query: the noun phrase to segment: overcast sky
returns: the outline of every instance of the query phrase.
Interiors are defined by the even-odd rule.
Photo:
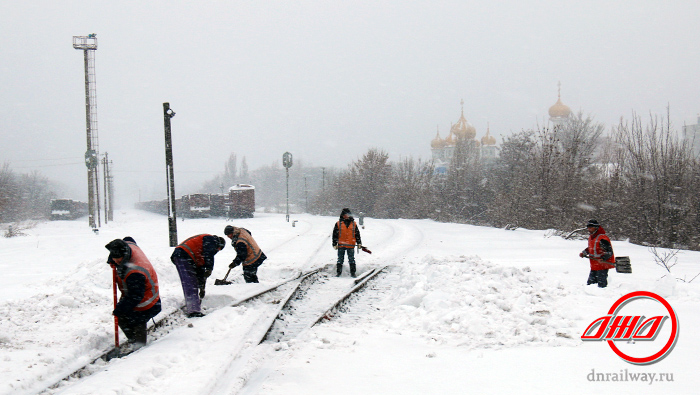
[[[608,128],[636,112],[647,119],[650,113],[664,116],[668,105],[675,128],[696,123],[700,109],[700,3],[693,1],[303,1],[147,1],[0,1],[0,162],[8,161],[17,173],[36,170],[73,188],[78,198],[86,199],[84,74],[82,52],[72,48],[72,36],[97,33],[96,72],[99,149],[110,154],[117,190],[136,201],[139,189],[146,199],[166,197],[162,103],[169,102],[176,115],[172,120],[176,185],[179,194],[222,171],[230,152],[245,157],[251,170],[278,161],[286,150],[308,165],[344,167],[373,147],[385,149],[393,161],[405,157],[430,159],[430,142],[439,127],[442,137],[459,118],[463,98],[465,116],[476,128],[480,139],[488,128],[498,138],[546,122],[548,109],[557,101],[557,83],[561,81],[561,100],[574,111],[583,111]]]

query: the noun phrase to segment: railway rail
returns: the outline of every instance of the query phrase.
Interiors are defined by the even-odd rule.
[[[387,266],[366,271],[348,285],[348,281],[335,281],[330,276],[331,270],[322,267],[307,271],[244,296],[229,304],[224,305],[216,309],[240,306],[275,290],[286,291],[282,298],[275,297],[273,302],[279,306],[263,319],[263,325],[253,328],[245,341],[255,345],[265,342],[285,341],[295,337],[322,321],[330,318],[337,313],[339,307],[380,273],[385,270]],[[147,346],[130,354],[120,355],[113,347],[103,350],[99,355],[91,357],[89,361],[68,374],[64,374],[39,393],[51,393],[62,390],[73,381],[82,379],[103,370],[111,358],[124,356],[135,357],[138,352],[148,348]],[[176,308],[168,314],[164,315],[149,326],[148,330],[150,342],[156,341],[173,331],[190,323],[181,309]],[[243,348],[232,358],[245,360]],[[128,348],[129,342],[122,346]]]

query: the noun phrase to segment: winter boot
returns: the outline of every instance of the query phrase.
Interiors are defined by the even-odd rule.
[[[337,272],[336,277],[340,277],[342,273],[343,268],[343,264],[337,264]]]

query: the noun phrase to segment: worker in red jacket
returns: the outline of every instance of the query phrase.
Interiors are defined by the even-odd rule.
[[[214,267],[214,255],[225,247],[226,244],[223,238],[215,235],[205,234],[200,234],[191,237],[179,244],[174,250],[171,256],[171,260],[176,267],[180,278],[186,305],[188,318],[205,316],[201,311],[201,301],[205,295],[206,280],[211,274]]]
[[[589,258],[591,271],[588,278],[587,285],[596,284],[601,288],[605,288],[607,285],[608,270],[615,267],[615,258],[610,239],[606,234],[605,230],[601,227],[597,220],[591,218],[586,225],[589,234],[588,243],[588,247],[579,254],[581,258]]]
[[[158,280],[155,270],[143,252],[129,236],[122,240],[117,238],[105,246],[110,252],[107,262],[116,269],[118,287],[121,292],[121,296],[113,312],[118,319],[118,324],[128,339],[133,342],[135,349],[144,346],[147,340],[147,322],[161,311],[161,304]]]

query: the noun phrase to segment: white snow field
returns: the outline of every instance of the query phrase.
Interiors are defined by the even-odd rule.
[[[257,213],[255,218],[228,222],[222,219],[190,219],[177,222],[179,240],[202,232],[223,236],[223,227],[229,223],[249,229],[269,258],[258,271],[261,284],[244,284],[239,267],[230,272],[231,285],[215,286],[213,280],[223,278],[235,253],[229,245],[216,256],[216,266],[207,286],[203,318],[180,318],[179,325],[158,339],[150,338],[148,346],[124,358],[92,364],[88,375],[52,385],[98,356],[114,342],[112,280],[104,245],[113,239],[131,235],[153,263],[160,281],[163,314],[177,310],[184,302],[178,275],[170,258],[166,217],[136,210],[118,210],[114,221],[103,225],[97,235],[88,228],[87,219],[23,224],[25,236],[0,239],[0,394],[466,394],[697,394],[700,387],[698,368],[700,345],[700,277],[689,283],[700,271],[700,252],[681,251],[671,276],[656,263],[647,247],[613,240],[615,255],[631,257],[633,274],[610,272],[608,289],[585,285],[590,267],[578,254],[586,245],[586,240],[566,240],[546,230],[507,230],[421,220],[383,220],[366,218],[361,238],[374,254],[358,253],[358,273],[386,265],[390,266],[331,318],[290,338],[258,345],[255,340],[283,296],[281,291],[232,307],[233,303],[251,293],[313,268],[324,267],[329,275],[322,280],[340,290],[352,286],[346,261],[343,277],[332,276],[335,254],[329,237],[336,218],[293,214],[294,228],[284,215]],[[632,365],[616,355],[606,342],[580,340],[591,322],[605,315],[616,300],[633,291],[651,291],[665,298],[677,314],[680,328],[675,347],[664,359],[649,365]],[[641,357],[655,354],[670,337],[672,324],[667,320],[654,342],[615,342],[625,354]],[[628,303],[625,312],[647,316],[667,314],[658,302],[642,300]],[[322,305],[332,302],[332,295],[309,295],[306,303]]]

